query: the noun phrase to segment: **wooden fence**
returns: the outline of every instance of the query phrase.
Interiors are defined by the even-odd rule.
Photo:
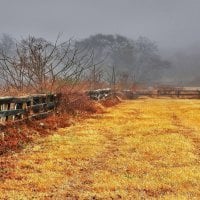
[[[128,94],[129,97],[136,98],[141,96],[158,97],[163,97],[186,98],[200,99],[200,91],[198,90],[194,90],[176,89],[164,89],[160,90],[154,90],[150,91],[146,90],[141,90],[134,92],[133,92],[129,90],[126,91],[125,94]]]
[[[13,121],[34,117],[40,117],[45,116],[54,111],[58,104],[60,95],[52,94],[34,94],[36,95],[17,97],[0,97],[0,122]],[[154,97],[167,96],[179,98],[195,98],[200,99],[200,90],[168,89],[163,89],[161,90],[148,91],[142,90],[134,92],[130,90],[125,90],[121,91],[127,98],[132,99],[138,98],[140,96],[147,96]],[[89,97],[94,100],[105,99],[115,93],[109,88],[104,89],[92,90],[86,92]]]
[[[134,91],[134,92],[130,90],[123,90],[119,92],[119,91],[114,94],[122,94],[124,96],[128,99],[135,99],[141,96],[158,97],[166,97],[185,98],[191,98],[200,99],[200,90],[195,90],[179,89],[174,88],[170,89],[164,89],[150,90],[142,90]],[[108,97],[112,94],[114,93],[110,88],[107,88],[105,89],[91,90],[87,92],[87,94],[91,99],[96,100],[106,99]]]
[[[85,93],[91,98],[89,99],[95,100],[99,100],[104,99],[110,96],[113,92],[110,88],[106,88],[104,89],[90,90]]]
[[[35,95],[19,97],[0,97],[0,121],[2,122],[19,120],[21,119],[46,115],[55,109],[58,103],[58,95],[52,94],[47,95],[45,94],[37,94]]]
[[[192,90],[176,89],[178,90],[174,89],[170,89],[172,90],[166,89],[168,90],[158,90],[157,93],[158,96],[168,96],[175,97],[173,96],[180,98],[200,98],[200,91],[198,90]]]

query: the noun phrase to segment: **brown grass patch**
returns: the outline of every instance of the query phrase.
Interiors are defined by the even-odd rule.
[[[58,130],[54,134],[42,137],[26,147],[23,151],[11,155],[10,158],[6,156],[1,157],[2,168],[1,175],[2,178],[0,190],[0,198],[5,199],[67,199],[110,199],[200,199],[200,157],[199,151],[200,131],[200,104],[198,100],[145,99],[134,101],[126,101],[114,107],[107,108],[105,113],[78,122],[72,126]],[[6,160],[9,166],[3,164]],[[6,172],[2,171],[5,167]]]

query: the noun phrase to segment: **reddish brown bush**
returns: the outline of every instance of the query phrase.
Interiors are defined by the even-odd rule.
[[[121,99],[117,96],[112,96],[109,98],[101,101],[101,104],[106,107],[110,107],[116,105],[121,102]]]
[[[23,148],[25,144],[32,141],[36,137],[40,135],[44,136],[51,134],[53,130],[57,130],[59,128],[70,126],[71,123],[69,119],[78,114],[80,120],[94,113],[104,113],[104,107],[99,103],[88,99],[87,95],[76,93],[68,95],[62,94],[59,105],[56,112],[44,119],[38,119],[40,120],[32,119],[15,122],[10,122],[0,127],[0,155],[11,150],[17,150]],[[105,106],[111,106],[116,104],[117,100],[110,100],[102,102]]]

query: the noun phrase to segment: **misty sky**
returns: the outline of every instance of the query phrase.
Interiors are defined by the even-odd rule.
[[[164,48],[180,48],[186,46],[192,45],[196,43],[200,43],[200,0],[0,0],[0,33],[8,33],[12,36],[17,38],[24,37],[28,35],[40,36],[51,40],[55,40],[58,33],[62,32],[65,38],[73,37],[76,39],[87,37],[92,34],[100,33],[111,34],[121,34],[129,37],[135,39],[140,35],[148,37],[158,43],[159,47]]]

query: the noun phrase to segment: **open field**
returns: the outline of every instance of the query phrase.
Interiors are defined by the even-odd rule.
[[[107,109],[106,113],[102,114],[94,115],[90,118],[77,123],[70,127],[61,129],[57,132],[51,135],[39,139],[33,144],[28,145],[23,151],[8,156],[1,156],[0,175],[0,199],[103,199],[200,199],[200,100],[158,99],[139,99],[132,101],[125,101],[114,107]]]

